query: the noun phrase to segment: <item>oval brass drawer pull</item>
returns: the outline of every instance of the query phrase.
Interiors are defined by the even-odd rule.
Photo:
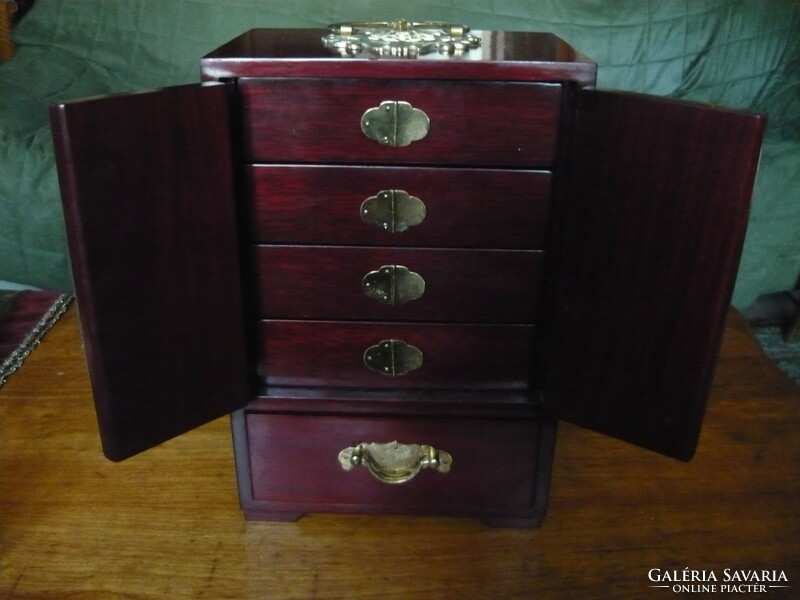
[[[411,444],[403,444],[396,441],[386,443],[360,443],[355,446],[343,449],[338,456],[339,462],[344,470],[349,471],[355,466],[364,465],[373,476],[384,483],[395,484],[404,483],[412,479],[423,469],[434,469],[441,473],[447,473],[450,469],[452,462],[452,457],[448,452],[436,449],[429,445]]]
[[[423,201],[403,190],[394,189],[392,190],[382,190],[377,194],[366,199],[360,206],[360,217],[366,223],[378,227],[392,233],[400,233],[423,222],[426,216],[427,208]]]
[[[369,368],[387,376],[401,376],[422,366],[423,360],[423,355],[420,349],[401,340],[387,339],[367,348],[363,356],[363,362]]]
[[[367,273],[362,280],[362,290],[365,295],[382,303],[397,306],[421,298],[425,291],[425,281],[423,277],[401,265],[383,265],[378,269]]]
[[[423,139],[429,131],[430,125],[430,120],[424,111],[413,107],[409,102],[388,100],[383,102],[377,107],[370,108],[361,116],[361,129],[367,137],[378,142],[382,145],[393,147],[403,147],[408,146],[413,142]]]

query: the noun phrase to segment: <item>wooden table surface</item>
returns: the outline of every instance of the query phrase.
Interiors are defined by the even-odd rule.
[[[389,599],[670,598],[676,582],[651,582],[647,573],[685,572],[716,581],[677,583],[681,585],[743,585],[741,581],[724,581],[735,572],[767,570],[782,581],[763,583],[763,593],[697,593],[706,597],[800,598],[800,391],[762,355],[738,314],[731,314],[699,450],[692,463],[680,463],[568,425],[560,426],[549,512],[539,530],[491,529],[476,521],[441,518],[312,515],[294,523],[245,522],[238,508],[228,418],[221,419],[118,465],[107,461],[101,453],[73,307],[0,391],[1,599],[152,599],[225,598],[292,599],[333,598]]]

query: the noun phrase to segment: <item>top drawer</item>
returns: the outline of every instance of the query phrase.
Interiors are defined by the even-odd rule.
[[[238,81],[244,122],[245,158],[250,162],[305,162],[326,163],[466,165],[533,167],[549,166],[553,161],[558,133],[561,85],[544,83],[273,78],[243,78]],[[413,129],[418,140],[402,146],[406,141],[403,130]],[[371,140],[365,130],[376,137]]]

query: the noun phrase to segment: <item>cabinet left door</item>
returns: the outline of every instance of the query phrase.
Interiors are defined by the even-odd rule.
[[[51,106],[51,121],[71,259],[83,337],[104,452],[110,460],[121,460],[243,406],[247,400],[247,371],[240,274],[228,85],[198,84],[141,93],[101,97]]]

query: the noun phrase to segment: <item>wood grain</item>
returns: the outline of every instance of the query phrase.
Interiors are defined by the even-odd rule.
[[[481,47],[461,56],[434,54],[419,60],[405,58],[385,57],[380,60],[379,77],[391,79],[426,79],[531,81],[575,81],[583,85],[594,85],[597,65],[551,33],[488,31],[472,31],[483,39]],[[201,62],[203,80],[212,80],[242,77],[279,77],[283,76],[376,78],[375,57],[367,53],[354,57],[343,57],[322,47],[321,38],[330,32],[324,29],[253,29],[208,54]]]
[[[142,93],[99,97],[51,106],[51,115],[72,267],[105,452],[113,461],[122,459],[245,405],[247,396],[242,309],[227,86],[215,84],[203,86],[188,85]]]
[[[447,165],[512,166],[538,168],[552,165],[558,133],[562,85],[551,83],[430,81],[404,80],[271,78],[243,78],[236,81],[241,106],[246,162],[279,162],[288,160],[304,163]],[[407,102],[427,114],[431,127],[425,137],[404,147],[385,146],[369,138],[362,131],[361,124],[363,113],[387,100]]]
[[[761,147],[765,118],[759,115],[655,97],[596,90],[582,90],[578,97],[575,131],[565,195],[554,219],[552,301],[546,312],[554,328],[545,333],[548,363],[545,397],[560,418],[684,460],[690,459],[696,446],[748,220],[750,199]]]
[[[364,387],[376,389],[517,389],[533,388],[534,367],[535,327],[531,325],[478,325],[421,323],[264,320],[259,323],[261,335],[260,343],[259,372],[267,385],[292,386]],[[418,348],[424,357],[421,366],[401,376],[389,377],[365,366],[364,357],[366,349],[384,340],[400,340]]]
[[[262,245],[254,249],[256,269],[255,280],[260,314],[263,318],[419,321],[477,323],[534,323],[537,319],[544,258],[544,253],[537,251],[492,251],[472,250]],[[366,295],[363,289],[363,277],[385,265],[402,265],[424,279],[424,292],[420,297],[398,305],[387,304]]]
[[[776,569],[785,571],[790,587],[770,590],[768,598],[795,599],[800,583],[800,391],[762,355],[737,315],[729,320],[700,445],[694,461],[685,464],[567,425],[561,426],[548,515],[540,530],[490,529],[477,521],[451,518],[312,515],[293,524],[245,522],[238,507],[228,418],[220,419],[125,462],[115,465],[102,457],[74,309],[69,312],[0,391],[0,460],[2,513],[0,595],[4,600],[233,599],[385,598],[390,600],[551,598],[614,599],[664,598],[672,592],[647,588],[649,568],[700,569]]]
[[[252,240],[257,242],[442,247],[542,249],[544,247],[551,187],[551,173],[547,171],[480,169],[332,166],[318,165],[272,165],[249,166],[246,171],[249,190],[248,213]],[[362,221],[360,211],[362,202],[382,191],[394,189],[403,190],[425,203],[426,214],[423,222],[404,231],[393,233]]]
[[[275,414],[247,411],[246,418],[250,447],[250,457],[254,500],[284,503],[296,510],[299,506],[327,508],[332,512],[391,512],[435,514],[445,511],[451,514],[489,515],[493,512],[525,509],[533,505],[536,458],[538,453],[540,420],[533,419],[405,418],[367,416]],[[405,443],[427,444],[453,455],[453,465],[447,474],[425,469],[411,480],[401,485],[388,485],[377,480],[362,466],[345,472],[336,459],[341,450],[363,443],[387,443],[395,440]]]

